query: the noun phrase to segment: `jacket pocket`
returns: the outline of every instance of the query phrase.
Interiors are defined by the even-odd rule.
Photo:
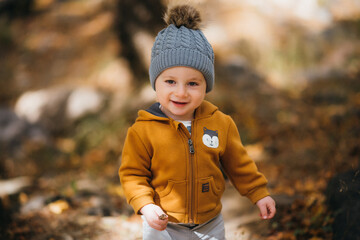
[[[199,178],[198,185],[198,211],[199,213],[203,213],[208,212],[213,210],[220,204],[222,204],[220,202],[224,187],[220,189],[217,188],[215,184],[214,178],[211,176],[212,177],[208,177],[200,179]]]
[[[187,181],[185,180],[181,181],[177,181],[169,180],[167,185],[165,189],[161,191],[157,192],[156,190],[156,192],[154,200],[156,204],[160,206],[164,211],[168,212],[181,213],[185,213],[186,200],[185,199],[187,195]]]

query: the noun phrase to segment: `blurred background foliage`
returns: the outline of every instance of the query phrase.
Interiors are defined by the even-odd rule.
[[[112,239],[103,232],[110,220],[101,224],[84,216],[114,216],[131,223],[133,217],[131,209],[126,205],[117,175],[124,138],[139,109],[145,108],[155,101],[155,95],[149,84],[147,73],[150,61],[150,52],[156,33],[165,26],[161,18],[169,2],[158,0],[0,0],[0,189],[0,236],[8,239]],[[266,1],[200,0],[197,3],[203,14],[203,31],[214,48],[216,59],[216,88],[206,97],[235,119],[247,150],[269,179],[269,186],[278,203],[278,215],[263,231],[251,233],[259,239],[359,239],[359,207],[360,105],[360,0],[309,0],[295,1],[273,0]],[[139,232],[137,228],[121,227],[110,236],[134,236]],[[54,225],[46,224],[50,219]]]

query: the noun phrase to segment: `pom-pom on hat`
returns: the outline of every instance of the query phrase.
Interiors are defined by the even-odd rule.
[[[150,81],[153,88],[155,91],[155,79],[166,69],[177,66],[182,66],[191,67],[203,73],[207,85],[206,92],[208,92],[212,90],[214,83],[214,53],[212,47],[200,29],[201,18],[199,12],[193,7],[186,5],[181,5],[169,9],[164,18],[168,26],[159,32],[152,48],[150,70],[149,68]]]

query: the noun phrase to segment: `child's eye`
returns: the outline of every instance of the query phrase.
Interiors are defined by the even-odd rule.
[[[196,86],[200,85],[196,82],[189,82],[189,84],[188,82],[189,86]]]
[[[165,80],[166,83],[171,84],[175,84],[175,81],[173,80]]]

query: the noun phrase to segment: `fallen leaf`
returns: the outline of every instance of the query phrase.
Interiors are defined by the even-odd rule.
[[[55,214],[60,214],[66,210],[70,209],[69,208],[69,205],[67,201],[60,199],[62,200],[58,200],[49,204],[48,206],[50,211]]]

